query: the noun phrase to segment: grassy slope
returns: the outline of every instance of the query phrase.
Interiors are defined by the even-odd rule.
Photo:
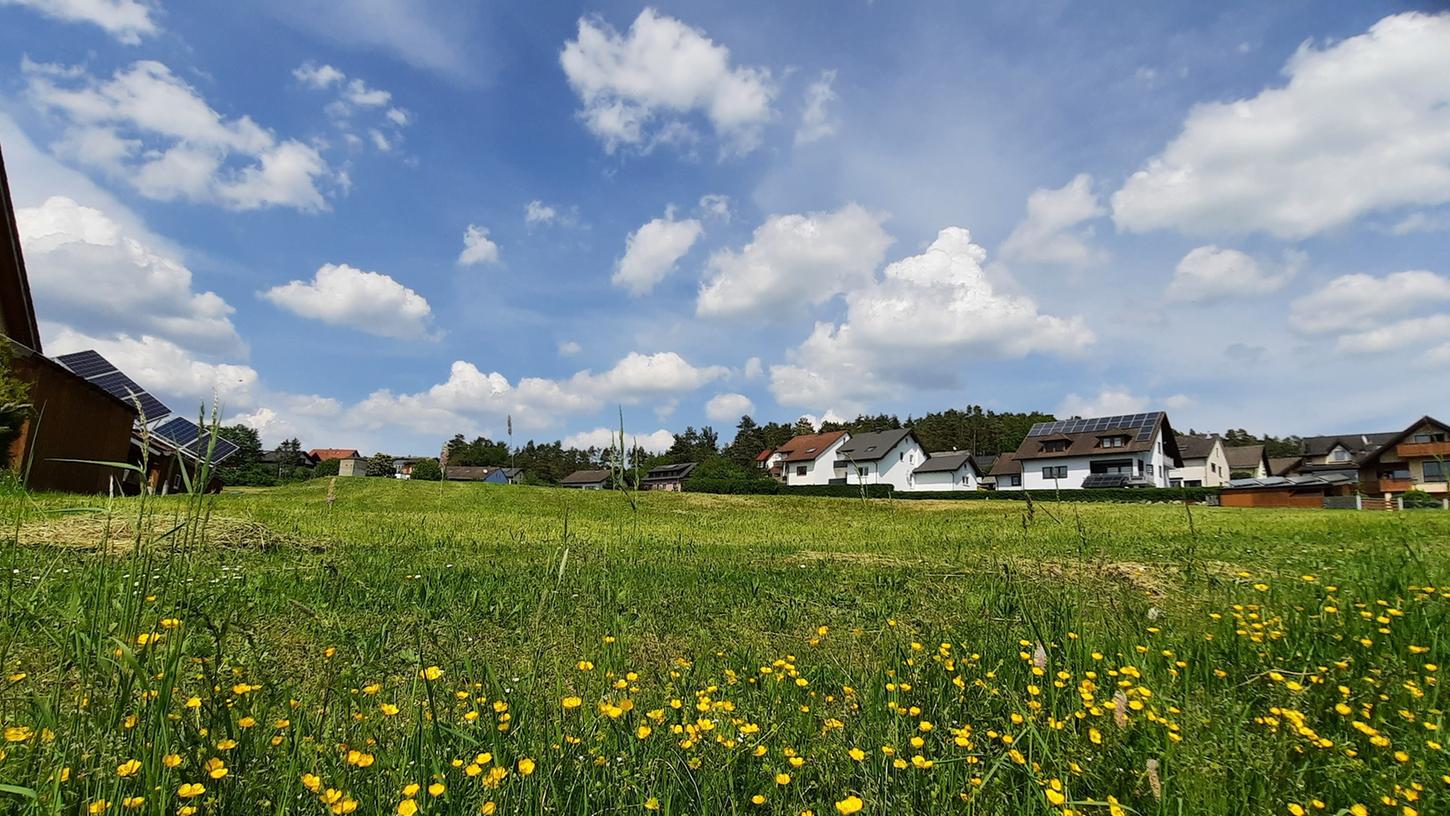
[[[583,657],[639,671],[650,684],[687,691],[667,673],[684,656],[713,672],[744,671],[805,649],[816,673],[876,690],[910,639],[981,645],[988,658],[1011,670],[1021,640],[1071,652],[1074,641],[1130,657],[1153,617],[1180,649],[1192,648],[1213,625],[1205,613],[1256,593],[1249,584],[1262,580],[1285,585],[1285,603],[1302,610],[1299,575],[1358,587],[1375,596],[1404,596],[1408,585],[1442,580],[1450,551],[1450,513],[1385,514],[1192,508],[1153,506],[1039,504],[1029,521],[1020,502],[861,502],[837,499],[652,494],[633,513],[620,495],[514,487],[342,479],[330,511],[325,483],[218,497],[213,515],[257,520],[298,542],[267,552],[204,546],[186,557],[108,559],[45,547],[8,547],[4,556],[17,606],[7,617],[4,660],[38,674],[70,645],[37,630],[63,631],[77,617],[100,616],[86,583],[120,586],[144,572],[159,575],[157,606],[227,633],[224,665],[303,697],[306,689],[355,688],[375,680],[402,683],[421,665],[435,664],[540,703],[579,683],[573,664]],[[1159,807],[1194,812],[1284,812],[1277,798],[1303,786],[1360,794],[1348,780],[1251,778],[1223,787],[1242,757],[1211,732],[1182,759],[1197,765]],[[948,811],[952,792],[882,789],[867,800]],[[746,785],[723,782],[713,795],[695,790],[683,810],[742,798]],[[1202,702],[1203,710],[1242,719],[1256,693],[1237,701]],[[1014,812],[1021,800],[1011,790],[976,802],[988,812]],[[1143,777],[1128,774],[1116,790],[1147,811]],[[3,699],[7,715],[25,708],[17,688]],[[1307,641],[1296,660],[1308,666],[1322,646]],[[823,789],[812,803],[819,814],[839,793]],[[73,498],[42,497],[40,507],[75,506]],[[823,624],[836,633],[815,645],[807,644]],[[134,500],[113,507],[118,518],[135,512]],[[158,503],[161,513],[179,512],[180,499]],[[337,658],[319,659],[324,644],[338,648]],[[884,742],[881,722],[862,722]],[[548,811],[574,796],[560,791]],[[601,635],[620,639],[605,651]],[[1272,770],[1293,767],[1287,755]]]

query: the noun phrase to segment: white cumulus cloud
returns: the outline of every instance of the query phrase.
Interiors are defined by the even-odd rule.
[[[731,316],[776,317],[798,312],[805,306],[822,303],[846,291],[869,283],[892,241],[881,225],[882,217],[851,203],[834,212],[774,215],[754,231],[751,241],[739,251],[726,249],[716,253],[709,259],[710,277],[702,286],[697,299],[697,312],[703,316]]]
[[[583,105],[579,114],[585,125],[611,153],[624,146],[646,149],[660,142],[680,140],[680,129],[688,126],[682,117],[693,112],[704,116],[730,152],[751,152],[760,142],[762,125],[771,118],[775,88],[768,69],[732,65],[729,49],[712,41],[701,31],[646,7],[623,35],[600,19],[580,18],[576,38],[567,42],[559,59],[569,83]]]
[[[737,393],[722,393],[714,396],[705,404],[705,412],[707,417],[716,422],[733,424],[743,416],[751,414],[755,411],[755,405],[747,396]]]
[[[337,178],[316,147],[296,140],[281,140],[247,116],[229,118],[216,111],[190,86],[159,61],[138,61],[105,79],[90,76],[84,69],[22,61],[29,98],[39,108],[58,116],[64,124],[63,136],[52,148],[59,154],[119,177],[147,197],[163,200],[179,199],[215,203],[235,211],[279,206],[311,211],[329,207],[321,186]]]
[[[632,294],[638,296],[649,292],[674,269],[677,262],[686,255],[703,232],[702,224],[696,219],[674,220],[673,208],[669,208],[663,217],[653,219],[628,236],[624,255],[617,263],[611,280],[615,286],[627,289]]]
[[[1135,394],[1125,387],[1117,386],[1105,386],[1095,395],[1085,397],[1075,393],[1068,394],[1055,412],[1059,418],[1078,417],[1086,418],[1140,413],[1148,410],[1151,401],[1146,397]],[[1182,400],[1173,400],[1181,405]]]
[[[240,352],[246,350],[229,317],[235,310],[213,291],[195,292],[191,270],[176,259],[143,243],[98,209],[83,206],[68,197],[53,196],[37,207],[20,207],[16,212],[38,310],[48,318],[83,333],[128,333],[153,336],[213,352]]]
[[[499,263],[500,258],[499,248],[496,243],[488,237],[489,231],[486,227],[470,224],[465,231],[463,239],[463,248],[457,260],[457,265],[464,266]]]
[[[1378,277],[1363,273],[1345,275],[1334,279],[1320,289],[1296,300],[1291,304],[1290,325],[1299,332],[1309,335],[1322,335],[1367,331],[1382,326],[1387,320],[1405,317],[1450,301],[1450,278],[1429,271],[1411,270]]]
[[[1258,261],[1244,252],[1208,245],[1194,248],[1179,262],[1166,292],[1169,301],[1188,303],[1204,303],[1233,299],[1251,298],[1279,291],[1294,277],[1303,261],[1303,255],[1289,252],[1285,262],[1276,274],[1262,268]]]
[[[156,34],[159,28],[151,17],[152,5],[144,0],[0,0],[0,6],[9,5],[29,8],[51,18],[69,22],[83,22],[93,24],[101,28],[121,43],[128,45],[138,45],[142,37]]]
[[[981,268],[987,255],[964,228],[948,227],[923,253],[891,263],[880,277],[846,293],[847,315],[841,324],[819,322],[804,343],[789,354],[789,363],[771,366],[771,392],[782,405],[859,407],[869,400],[902,388],[948,388],[954,385],[963,360],[977,358],[1012,358],[1034,353],[1072,356],[1095,340],[1080,318],[1062,318],[1041,313],[1032,298],[997,292]]]
[[[563,447],[584,450],[592,448],[604,450],[618,444],[619,430],[602,427],[580,432],[565,437],[562,441]],[[626,427],[625,432],[626,444],[632,447],[637,445],[647,452],[657,454],[668,450],[674,443],[674,434],[668,430],[662,429],[643,435],[632,433]]]
[[[1026,217],[1003,242],[1001,254],[1005,259],[1029,263],[1079,265],[1102,259],[1102,252],[1090,246],[1091,228],[1078,228],[1082,223],[1104,216],[1106,212],[1092,188],[1092,178],[1086,174],[1080,174],[1064,186],[1054,189],[1039,188],[1028,197]]]
[[[1374,211],[1450,202],[1450,31],[1450,14],[1405,13],[1382,19],[1365,33],[1333,44],[1303,43],[1283,68],[1287,82],[1248,99],[1197,105],[1188,115],[1181,133],[1112,197],[1114,219],[1121,229],[1138,232],[1166,228],[1192,234],[1265,232],[1283,239],[1302,239]]]
[[[430,332],[431,308],[424,297],[385,274],[363,270],[344,264],[325,264],[319,268],[311,281],[295,280],[260,293],[265,299],[300,316],[381,336],[403,339],[426,338]]]
[[[830,108],[838,97],[833,87],[836,76],[836,70],[825,70],[807,88],[805,94],[805,106],[795,136],[795,144],[802,145],[817,141],[835,134],[840,124]]]

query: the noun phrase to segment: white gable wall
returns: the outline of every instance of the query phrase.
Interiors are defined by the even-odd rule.
[[[972,468],[968,462],[964,461],[960,467],[953,471],[935,471],[915,474],[913,490],[918,491],[951,491],[956,490],[969,491],[979,489],[978,480]]]
[[[834,464],[841,446],[850,439],[849,434],[845,434],[833,443],[820,451],[813,461],[782,462],[785,483],[789,486],[804,485],[827,485],[836,476]],[[800,468],[804,468],[804,474],[799,473]]]
[[[911,490],[914,480],[914,470],[927,460],[926,453],[912,435],[908,435],[892,447],[880,460],[865,462],[858,462],[855,470],[848,462],[845,467],[844,476],[848,484],[890,484],[899,490]],[[858,473],[858,469],[866,470],[864,476]]]
[[[1157,487],[1169,487],[1168,471],[1171,461],[1164,449],[1160,430],[1156,431],[1151,450],[1129,453],[1119,451],[1105,450],[1101,453],[1078,456],[1041,458],[1022,460],[1022,487],[1029,490],[1080,489],[1084,480],[1091,472],[1091,464],[1096,461],[1123,460],[1143,461],[1144,465],[1141,477]],[[1066,466],[1066,475],[1056,479],[1044,476],[1044,468]],[[1135,477],[1139,475],[1135,467],[1131,475]]]

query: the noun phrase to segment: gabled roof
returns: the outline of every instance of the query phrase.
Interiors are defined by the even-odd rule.
[[[1364,459],[1365,464],[1377,461],[1382,454],[1396,446],[1418,429],[1427,425],[1434,426],[1445,432],[1450,433],[1450,426],[1430,416],[1426,415],[1413,422],[1402,431],[1391,435],[1381,443],[1370,453]]]
[[[1120,417],[1087,418],[1034,424],[1014,455],[1018,461],[1067,457],[1098,456],[1113,456],[1152,451],[1155,438],[1162,438],[1165,451],[1175,465],[1181,465],[1182,455],[1165,412],[1154,412]],[[1124,445],[1109,448],[1101,445],[1102,440],[1109,437],[1127,437]],[[1059,450],[1045,449],[1045,442],[1067,441]]]
[[[362,458],[360,452],[355,449],[337,449],[323,448],[321,449],[312,449],[308,453],[319,461],[329,461],[335,459],[349,459]]]
[[[1301,441],[1306,455],[1312,457],[1324,457],[1336,446],[1342,446],[1352,453],[1362,453],[1376,449],[1398,434],[1394,432],[1383,432],[1381,433],[1358,433],[1304,437]]]
[[[1225,454],[1230,470],[1255,470],[1261,465],[1267,466],[1264,445],[1248,445],[1242,446],[1225,447]]]
[[[991,469],[995,464],[1000,455],[997,454],[974,454],[973,459],[983,474],[990,474]]]
[[[968,466],[978,476],[982,475],[982,471],[974,458],[968,451],[949,451],[929,454],[929,458],[915,470],[915,473],[944,472],[953,472],[964,466]]]
[[[1021,462],[1019,462],[1015,453],[1007,452],[998,455],[989,470],[988,476],[999,476],[1021,474],[1022,470]]]
[[[485,481],[496,472],[504,469],[494,466],[448,466],[444,471],[444,478],[448,480],[463,481]]]
[[[896,446],[909,437],[914,440],[916,437],[910,429],[894,429],[884,431],[863,433],[854,435],[838,449],[837,455],[839,458],[859,462],[877,461],[884,457]]]
[[[642,481],[648,482],[653,481],[672,481],[685,479],[695,468],[697,463],[683,463],[660,465],[650,469]]]
[[[794,462],[813,461],[821,456],[827,448],[848,435],[845,431],[835,431],[829,432],[796,436],[777,449],[777,453],[782,454],[785,462]]]
[[[1200,459],[1207,458],[1211,453],[1214,446],[1221,443],[1221,439],[1215,436],[1197,435],[1185,435],[1178,435],[1178,443],[1183,459]]]
[[[560,485],[591,484],[607,482],[611,475],[609,470],[601,469],[578,470],[560,480]]]
[[[763,462],[769,459],[776,451],[776,449],[771,447],[767,447],[755,456],[755,462]]]
[[[1281,476],[1286,475],[1298,467],[1303,462],[1303,457],[1293,456],[1295,457],[1276,457],[1268,459],[1268,471],[1270,475],[1277,476]]]

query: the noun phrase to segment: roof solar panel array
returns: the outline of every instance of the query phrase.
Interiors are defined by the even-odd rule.
[[[152,433],[198,459],[205,455],[211,443],[210,434],[206,432],[195,423],[182,417],[175,417],[153,429]],[[238,446],[227,440],[218,437],[211,451],[210,464],[219,464],[239,450]]]
[[[150,422],[172,414],[171,409],[118,369],[101,355],[92,350],[58,356],[56,360],[72,372],[129,404],[139,403],[145,422]]]
[[[1136,441],[1141,442],[1149,440],[1162,417],[1163,412],[1149,412],[1136,414],[1065,420],[1035,424],[1028,433],[1028,437],[1035,437],[1059,434],[1091,433],[1112,430],[1137,430]]]

